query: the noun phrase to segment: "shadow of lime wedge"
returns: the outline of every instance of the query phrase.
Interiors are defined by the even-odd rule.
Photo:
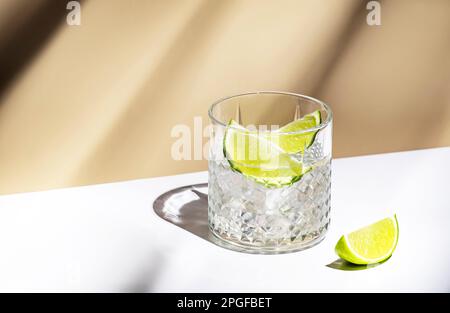
[[[379,263],[370,264],[366,265],[357,265],[344,260],[339,258],[331,263],[326,265],[327,267],[338,270],[347,271],[357,271],[370,269],[378,266],[389,260],[389,258]]]

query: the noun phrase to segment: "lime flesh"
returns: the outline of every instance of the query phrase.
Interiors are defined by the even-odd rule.
[[[398,241],[399,231],[398,223],[396,215],[387,218],[348,234],[341,237],[336,245],[335,250],[339,257],[354,264],[360,264],[362,265],[378,263],[387,259],[391,256],[395,249]]]
[[[287,153],[301,153],[313,143],[316,135],[317,131],[314,131],[302,133],[294,133],[304,130],[316,127],[321,124],[321,114],[319,110],[318,110],[306,115],[302,118],[294,121],[284,126],[278,130],[278,133],[289,133],[285,134],[279,135],[278,142],[279,146]]]
[[[268,187],[277,187],[291,184],[299,179],[303,174],[303,164],[295,158],[285,152],[270,140],[263,136],[258,135],[257,132],[248,131],[232,120],[229,125],[234,126],[227,129],[224,139],[224,153],[230,164],[231,168],[256,181]]]
[[[259,133],[256,131],[251,131],[231,120],[226,130],[224,138],[224,154],[233,170],[237,171],[249,178],[268,187],[279,187],[289,185],[299,180],[310,169],[304,167],[302,163],[295,154],[302,152],[313,142],[316,131],[296,134],[294,132],[310,128],[319,125],[321,120],[319,110],[312,113],[283,127],[276,131],[268,133]],[[290,134],[283,134],[286,132]]]

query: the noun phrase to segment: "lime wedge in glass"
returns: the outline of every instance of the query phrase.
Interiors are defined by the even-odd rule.
[[[397,244],[399,233],[398,221],[397,220],[396,215],[382,220],[346,235],[342,236],[336,245],[335,250],[339,257],[354,264],[370,264],[382,262],[390,257],[395,249]]]
[[[305,168],[299,158],[295,154],[303,152],[306,148],[310,146],[314,140],[317,131],[308,132],[296,134],[295,132],[311,128],[317,126],[321,123],[321,118],[320,111],[316,111],[305,116],[300,119],[296,120],[273,132],[261,133],[249,130],[240,125],[236,121],[231,120],[226,130],[224,138],[224,154],[229,162],[231,168],[256,181],[268,187],[279,187],[289,185],[299,180],[311,168]]]
[[[321,124],[321,114],[319,110],[313,112],[284,126],[277,130],[277,133],[286,133],[274,138],[279,141],[277,143],[284,152],[291,153],[301,153],[313,143],[316,135],[317,131],[314,131],[296,134],[295,132],[297,132],[315,127]]]
[[[266,136],[258,134],[258,132],[248,130],[232,120],[225,131],[224,142],[224,154],[233,170],[237,171],[250,178],[268,187],[279,187],[291,184],[300,179],[304,172],[302,163],[295,158],[284,151]]]

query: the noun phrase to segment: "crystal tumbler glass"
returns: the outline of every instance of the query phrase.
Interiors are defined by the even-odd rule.
[[[307,96],[289,93],[268,91],[242,94],[226,98],[214,103],[208,111],[213,127],[210,143],[208,192],[208,219],[209,227],[213,234],[221,240],[240,250],[259,253],[277,253],[301,250],[319,243],[324,237],[330,223],[330,191],[332,132],[332,113],[328,105],[321,101]]]

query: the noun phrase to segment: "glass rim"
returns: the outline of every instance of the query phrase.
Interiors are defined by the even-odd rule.
[[[239,127],[232,125],[225,124],[214,116],[213,111],[217,105],[225,101],[235,98],[243,96],[252,95],[267,94],[276,95],[282,95],[300,98],[301,99],[305,99],[318,104],[322,106],[327,113],[327,118],[318,125],[313,127],[296,131],[283,132],[276,132],[279,134],[285,135],[294,134],[298,134],[307,133],[313,131],[318,131],[328,126],[332,122],[333,114],[331,109],[329,105],[324,102],[313,97],[295,93],[278,91],[252,91],[254,92],[249,92],[237,94],[222,98],[212,103],[208,111],[208,115],[211,120],[216,124],[218,124],[224,127],[228,127],[240,132],[244,130]],[[258,130],[259,133],[273,133],[273,130]]]

